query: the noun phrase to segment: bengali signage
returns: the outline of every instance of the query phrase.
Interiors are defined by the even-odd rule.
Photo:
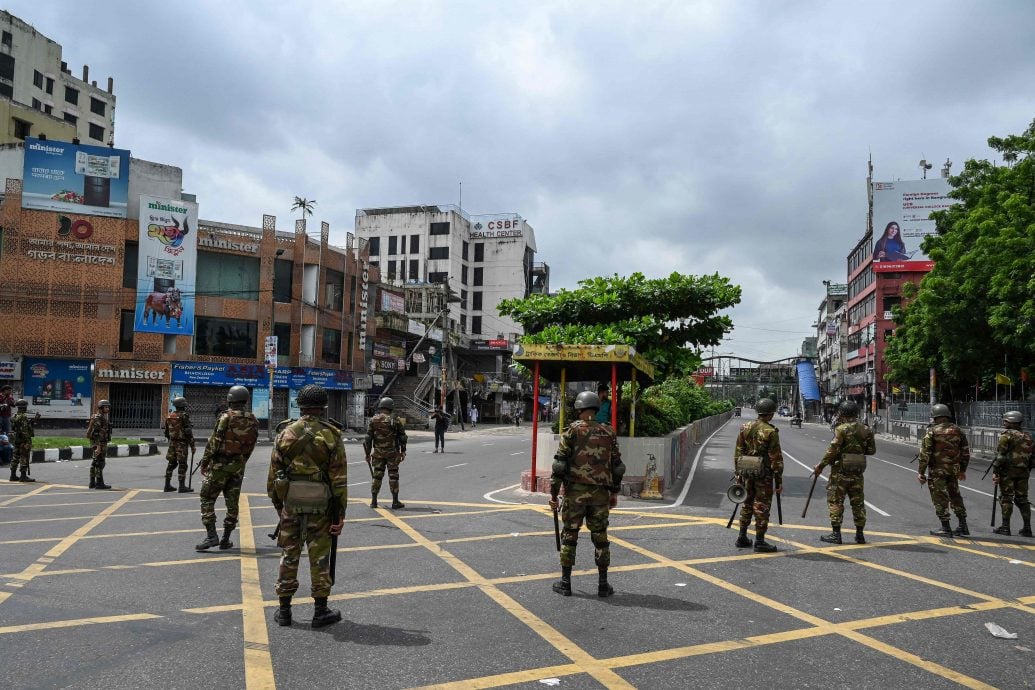
[[[874,239],[873,272],[924,272],[932,270],[933,263],[919,246],[925,237],[936,233],[935,222],[930,219],[931,213],[948,208],[959,202],[947,196],[952,189],[947,179],[939,177],[933,179],[873,183],[873,233]]]
[[[505,339],[493,339],[489,340],[471,340],[471,349],[478,350],[505,350],[509,349],[509,342]]]
[[[9,356],[0,360],[0,380],[17,380],[21,379],[21,357],[17,356]]]
[[[29,137],[25,139],[22,202],[22,208],[121,218],[126,218],[128,208],[129,150],[77,144]]]
[[[248,387],[268,386],[269,374],[266,366],[255,364],[234,364],[203,362],[175,362],[172,369],[172,384],[224,386],[241,385]],[[352,371],[297,367],[280,367],[275,369],[273,379],[275,388],[297,389],[309,384],[319,385],[328,390],[352,390]]]
[[[22,361],[23,365],[23,394],[30,404],[30,412],[39,412],[43,418],[77,419],[87,419],[91,414],[92,394],[91,361],[84,360],[44,359],[24,357]]]
[[[171,369],[169,363],[140,362],[113,360],[97,360],[95,367],[95,380],[99,382],[167,384],[171,379]]]
[[[380,311],[385,312],[392,312],[405,314],[405,300],[403,296],[383,289],[381,291],[381,298]]]
[[[140,332],[186,335],[192,335],[194,331],[195,288],[197,259],[197,203],[146,196],[140,196],[137,295],[134,330]]]

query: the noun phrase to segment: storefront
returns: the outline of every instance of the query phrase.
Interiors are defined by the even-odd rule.
[[[163,393],[167,390],[171,379],[171,367],[169,363],[116,360],[97,360],[94,368],[97,396],[110,400],[112,425],[117,428],[156,429],[161,427],[165,405]]]
[[[89,360],[51,359],[26,357],[22,360],[23,376],[22,395],[29,403],[29,412],[38,412],[43,419],[86,420],[91,415],[93,391],[92,374],[93,362]]]

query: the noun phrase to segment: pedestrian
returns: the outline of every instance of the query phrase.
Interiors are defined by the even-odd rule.
[[[293,421],[279,433],[274,443],[267,483],[267,491],[279,516],[278,545],[282,550],[276,589],[280,604],[273,618],[282,627],[292,623],[291,601],[299,586],[297,575],[303,544],[308,552],[312,594],[315,604],[311,627],[319,628],[341,621],[341,612],[327,608],[327,604],[334,578],[330,567],[337,537],[342,531],[347,503],[347,470],[346,455],[340,432],[324,419],[328,398],[326,390],[310,383],[300,390],[296,398],[302,418]]]
[[[472,428],[476,428],[478,423],[479,413],[478,409],[476,405],[471,405],[469,414],[472,425]]]
[[[201,506],[202,521],[207,533],[206,538],[195,547],[198,552],[218,545],[222,551],[233,547],[230,537],[238,522],[239,498],[246,464],[257,442],[258,436],[258,423],[253,413],[244,410],[249,398],[248,388],[236,385],[231,387],[227,395],[228,410],[219,417],[208,441],[199,466],[204,479],[199,493]],[[221,493],[224,497],[226,508],[223,537],[219,539],[216,530],[215,501]]]
[[[960,536],[969,536],[966,511],[959,487],[959,482],[965,480],[970,457],[968,441],[962,430],[951,422],[949,407],[943,404],[934,404],[931,409],[933,422],[921,442],[919,457],[918,481],[922,484],[927,483],[936,513],[941,523],[941,529],[931,531],[932,535],[945,537]],[[949,509],[950,504],[958,519],[959,525],[956,531],[951,530]]]
[[[13,446],[7,433],[0,432],[0,466],[10,464],[13,458]]]
[[[388,397],[383,397],[378,404],[378,413],[370,420],[363,444],[367,463],[371,467],[372,479],[372,495],[371,508],[378,508],[378,496],[386,470],[389,478],[389,485],[393,500],[390,508],[399,509],[406,507],[399,500],[399,464],[404,461],[406,456],[407,437],[402,421],[393,415],[394,401]]]
[[[194,489],[187,487],[188,456],[187,452],[188,446],[192,455],[196,450],[192,424],[187,407],[187,400],[181,396],[173,400],[174,411],[170,412],[164,423],[164,434],[169,442],[164,491],[168,492],[177,491],[171,482],[173,470],[177,469],[179,488],[178,493],[191,493]]]
[[[12,420],[12,431],[15,437],[14,442],[13,459],[11,463],[11,470],[10,481],[31,482],[36,481],[29,474],[35,423],[41,418],[38,411],[33,418],[29,418],[27,412],[28,402],[24,399],[19,399],[14,403],[17,411]]]
[[[603,384],[598,386],[597,395],[601,401],[601,408],[596,412],[595,420],[600,423],[610,424],[612,420],[611,409],[611,401],[609,393],[609,385]]]
[[[523,403],[516,401],[514,409],[514,419],[516,427],[520,427],[520,421],[523,414]]]
[[[783,458],[777,428],[770,423],[777,407],[773,399],[763,398],[754,405],[759,418],[743,425],[737,437],[734,457],[735,481],[744,487],[746,492],[740,515],[740,533],[735,545],[739,548],[746,548],[753,544],[746,535],[753,515],[755,521],[754,552],[774,553],[778,549],[765,541],[773,495],[782,493]]]
[[[91,418],[85,436],[90,440],[92,448],[92,461],[90,469],[89,489],[105,490],[110,489],[110,485],[105,484],[103,476],[103,470],[106,465],[106,450],[112,436],[111,432],[110,411],[111,406],[109,400],[101,399],[98,404],[98,410]]]
[[[554,511],[558,510],[560,489],[564,487],[564,497],[561,519],[563,526],[560,555],[561,579],[552,585],[552,590],[564,596],[571,596],[571,572],[575,562],[579,531],[584,520],[595,548],[594,558],[598,571],[598,597],[609,597],[615,592],[608,581],[610,554],[607,532],[610,508],[615,508],[625,470],[614,431],[607,425],[601,424],[594,419],[601,403],[599,397],[591,391],[584,391],[576,397],[574,405],[577,419],[564,430],[552,465],[550,506]]]
[[[10,434],[12,430],[11,420],[15,403],[16,402],[12,394],[12,385],[6,384],[0,387],[0,431],[5,434]]]
[[[450,421],[450,415],[442,410],[442,406],[436,406],[430,417],[434,425],[434,435],[435,449],[432,453],[436,453],[440,451],[444,453],[445,434],[448,428]]]
[[[856,402],[846,401],[841,404],[839,413],[843,423],[836,427],[834,437],[822,459],[815,467],[813,473],[818,477],[827,464],[832,468],[827,487],[827,497],[832,533],[821,537],[821,541],[836,544],[842,544],[841,529],[845,496],[849,499],[856,533],[855,542],[865,544],[864,530],[866,522],[863,474],[866,468],[866,455],[873,455],[876,451],[873,431],[857,421],[859,410]]]
[[[1031,510],[1028,497],[1028,484],[1033,462],[1033,450],[1035,446],[1032,435],[1022,430],[1023,414],[1018,411],[1008,411],[1003,416],[1003,425],[1005,429],[999,439],[996,456],[993,465],[993,481],[997,484],[999,489],[1002,525],[993,531],[997,534],[1011,535],[1010,520],[1014,503],[1016,505],[1023,521],[1023,526],[1019,532],[1019,536],[1032,537],[1031,522]]]

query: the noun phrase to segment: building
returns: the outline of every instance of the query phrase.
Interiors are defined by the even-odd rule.
[[[835,406],[844,395],[842,388],[844,375],[842,346],[847,330],[844,307],[848,293],[848,284],[833,284],[829,281],[823,281],[826,293],[819,304],[816,324],[816,361],[817,377],[821,399],[821,413],[825,415],[833,412]]]
[[[73,76],[62,56],[62,46],[39,32],[27,23],[5,11],[0,10],[0,98],[4,127],[0,135],[0,144],[23,140],[30,136],[70,141],[75,139],[95,145],[114,145],[114,111],[115,107],[114,80],[108,76],[106,88],[98,87],[97,82],[89,80],[89,67],[84,65],[81,79]]]

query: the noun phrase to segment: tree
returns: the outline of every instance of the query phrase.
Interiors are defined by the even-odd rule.
[[[304,220],[308,216],[312,216],[314,208],[317,203],[316,200],[310,200],[303,197],[295,196],[291,209],[293,211],[298,209],[301,213]]]
[[[616,275],[582,280],[574,291],[562,290],[553,295],[534,294],[524,299],[502,300],[498,306],[499,313],[513,318],[525,328],[525,341],[539,343],[630,344],[655,366],[659,379],[675,374],[687,374],[700,364],[700,357],[694,349],[718,344],[733,327],[731,318],[717,313],[740,302],[741,289],[720,275],[695,276],[673,273],[666,278],[648,279],[640,272],[625,278]]]
[[[1035,120],[1023,134],[989,138],[988,143],[1010,166],[998,166],[986,160],[968,160],[960,176],[949,178],[954,188],[950,195],[961,203],[933,214],[938,232],[924,240],[922,248],[935,263],[933,270],[904,295],[913,300],[895,314],[898,327],[885,352],[891,380],[919,386],[927,381],[929,368],[936,368],[957,398],[979,381],[1002,371],[1016,381],[1022,369],[1035,366],[1035,157]]]

